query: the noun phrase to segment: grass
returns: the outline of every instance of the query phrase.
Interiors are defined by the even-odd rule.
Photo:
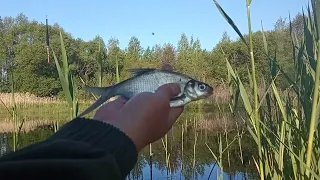
[[[26,132],[26,133],[37,129],[39,127],[49,125],[53,126],[55,122],[54,120],[43,120],[39,121],[37,120],[33,120],[31,121],[25,122],[21,128],[20,132]],[[9,121],[0,121],[0,133],[4,133],[15,132],[15,129],[14,124]]]
[[[275,83],[280,72],[285,74],[277,62],[276,55],[271,55],[267,45],[267,39],[264,34],[261,38],[264,44],[265,52],[269,59],[270,63],[270,80],[269,80],[263,96],[259,95],[256,80],[256,74],[254,54],[252,42],[252,37],[250,7],[251,0],[246,0],[249,36],[249,43],[244,39],[241,33],[233,21],[221,7],[216,0],[213,0],[216,6],[223,16],[238,34],[248,48],[251,58],[251,70],[248,74],[252,83],[250,88],[245,88],[236,72],[232,67],[226,58],[229,79],[230,91],[233,98],[232,103],[232,111],[235,112],[238,99],[240,97],[247,112],[247,117],[243,118],[247,124],[247,129],[256,143],[258,154],[258,159],[255,159],[257,171],[262,179],[320,179],[320,156],[319,131],[318,122],[320,109],[319,98],[320,61],[316,60],[320,58],[320,20],[318,19],[320,14],[320,5],[318,0],[312,0],[312,12],[308,6],[307,10],[307,15],[304,15],[304,37],[302,41],[298,42],[295,33],[291,31],[294,57],[292,61],[295,66],[295,70],[299,74],[293,79],[286,79],[293,84],[290,89],[293,94],[282,95],[279,91]],[[290,21],[290,30],[292,29]],[[296,97],[296,101],[292,100]]]
[[[70,110],[68,109],[69,105],[65,102],[60,102],[58,103],[26,103],[16,104],[16,108],[18,111],[18,117],[23,118],[27,121],[40,120],[53,120],[57,121],[66,120],[70,120]],[[1,117],[0,122],[5,120],[12,119],[12,113],[9,113],[7,109],[2,106],[0,108],[0,115]],[[91,103],[79,103],[79,109],[81,110],[86,108]],[[94,112],[93,112],[88,115],[92,116]]]
[[[63,103],[65,102],[57,98],[53,97],[38,97],[32,94],[28,93],[20,93],[16,92],[15,95],[15,103],[18,104],[27,104],[38,103],[36,104],[43,103]],[[11,105],[12,104],[11,93],[0,93],[0,98],[3,103],[7,105]]]

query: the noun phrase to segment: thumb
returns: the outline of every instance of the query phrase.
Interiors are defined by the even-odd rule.
[[[155,92],[155,94],[162,96],[170,100],[172,98],[176,96],[181,92],[180,87],[178,84],[174,83],[167,83],[169,84],[165,84],[159,87]]]

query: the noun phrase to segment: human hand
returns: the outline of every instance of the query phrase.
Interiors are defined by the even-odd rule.
[[[126,102],[123,98],[119,97],[117,100],[107,103],[97,110],[94,119],[100,120],[110,124],[118,128],[130,137],[136,145],[138,152],[147,145],[163,137],[172,127],[174,123],[182,113],[184,108],[183,107],[171,108],[169,104],[171,98],[180,93],[180,87],[176,84],[167,84],[158,88],[158,90],[154,93],[140,93]],[[162,66],[162,69],[172,71],[172,67],[167,64]]]

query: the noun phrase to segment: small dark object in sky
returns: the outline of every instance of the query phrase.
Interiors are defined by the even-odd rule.
[[[153,35],[154,35],[153,31],[152,34]]]

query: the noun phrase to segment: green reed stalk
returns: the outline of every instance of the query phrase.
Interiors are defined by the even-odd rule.
[[[260,172],[260,178],[263,180],[264,180],[264,172],[262,152],[261,139],[260,122],[259,113],[259,109],[258,104],[259,106],[258,95],[258,90],[256,76],[255,62],[253,50],[252,32],[251,25],[251,21],[250,8],[251,0],[246,0],[247,13],[248,23],[249,37],[250,55],[251,59],[252,75],[253,88],[254,104],[254,115],[256,131],[257,135],[258,147],[259,160]]]
[[[193,171],[195,168],[195,164],[196,152],[197,138],[197,128],[195,120],[195,117],[193,121],[194,123],[194,138],[193,153]]]
[[[103,67],[102,56],[101,45],[101,41],[99,38],[99,43],[97,55],[97,59],[96,57],[98,64],[98,87],[102,87],[102,79]]]
[[[168,152],[168,136],[166,133],[165,138],[165,149],[166,163],[167,169],[169,167],[169,163]]]
[[[163,146],[163,147],[165,151],[166,165],[167,169],[169,166],[169,158],[170,154],[168,152],[168,139],[167,135],[168,137],[167,133],[165,136],[165,140],[164,141],[162,137],[161,139]]]
[[[116,79],[118,84],[120,81],[119,70],[118,59],[116,54]]]
[[[16,112],[17,108],[15,100],[14,85],[14,79],[13,72],[11,73],[12,81],[11,89],[12,93],[12,118],[14,127],[13,134],[13,151],[16,151],[17,141],[17,130],[16,132],[17,126],[17,119]]]
[[[181,171],[182,173],[184,169],[183,168],[183,161],[184,147],[184,125],[182,122],[181,127]]]
[[[219,160],[218,158],[219,162],[220,166],[221,164],[220,169],[219,176],[218,176],[220,180],[224,179],[223,178],[224,167],[223,166],[223,145],[222,140],[221,133],[219,133]]]
[[[230,159],[230,152],[231,151],[227,150],[227,157],[229,168],[231,166]],[[225,131],[225,135],[226,141],[227,147],[228,145],[228,133],[229,132]]]
[[[79,106],[78,101],[76,100],[75,91],[76,89],[75,82],[73,81],[73,77],[69,69],[68,60],[65,47],[63,40],[62,34],[60,31],[60,41],[61,45],[62,57],[63,69],[61,69],[59,63],[55,54],[53,50],[52,50],[56,66],[56,67],[59,77],[63,90],[64,93],[70,109],[70,115],[71,119],[75,118],[78,114]]]
[[[152,149],[152,143],[150,143],[149,146],[149,154],[150,168],[150,179],[152,179],[152,158],[153,154]]]
[[[185,129],[184,127],[185,135],[187,133],[188,125],[188,120],[186,120],[185,123]]]
[[[313,93],[312,105],[312,109],[310,125],[308,141],[307,154],[307,158],[306,163],[309,168],[311,165],[311,159],[313,147],[314,135],[317,124],[315,123],[319,120],[315,118],[319,113],[317,109],[317,106],[319,106],[319,90],[318,88],[320,84],[319,82],[320,74],[320,45],[319,34],[320,34],[319,29],[320,24],[317,24],[317,21],[316,23],[318,32],[315,36],[316,40],[316,44],[318,51],[316,51],[317,53],[317,59],[315,77],[315,83]],[[320,18],[319,16],[320,14],[319,10],[320,6],[320,1],[316,0],[314,2],[315,8],[314,6],[316,12],[314,12],[314,14],[316,18]],[[307,177],[309,177],[310,173],[307,169],[306,172]]]
[[[207,131],[208,127],[207,129],[208,125],[208,121],[209,120],[205,119],[206,128],[205,129],[205,142],[207,142],[208,133],[208,129]]]
[[[13,128],[13,151],[17,151],[16,150],[18,146],[19,138],[18,139],[21,130],[25,121],[25,120],[23,117],[21,123],[18,128],[18,121],[21,117],[18,116],[17,109],[17,104],[15,99],[15,95],[14,86],[15,88],[14,74],[13,70],[9,73],[11,76],[11,98],[12,108],[12,112],[10,112],[10,110],[2,100],[0,99],[1,102],[5,108],[11,116],[12,118],[12,122],[14,127]]]
[[[238,123],[236,122],[237,131],[238,139],[239,148],[240,154],[240,158],[243,165],[243,155],[242,151],[241,138],[243,136],[240,135]]]
[[[231,146],[238,138],[242,136],[245,132],[244,131],[240,134],[237,134],[230,143],[229,142],[225,148],[223,148],[222,138],[221,133],[218,133],[218,137],[219,151],[219,156],[216,155],[205,141],[205,144],[218,165],[220,169],[219,178],[217,179],[223,179],[223,155]]]
[[[153,155],[152,150],[152,143],[150,143],[149,146],[149,157],[151,157]]]

